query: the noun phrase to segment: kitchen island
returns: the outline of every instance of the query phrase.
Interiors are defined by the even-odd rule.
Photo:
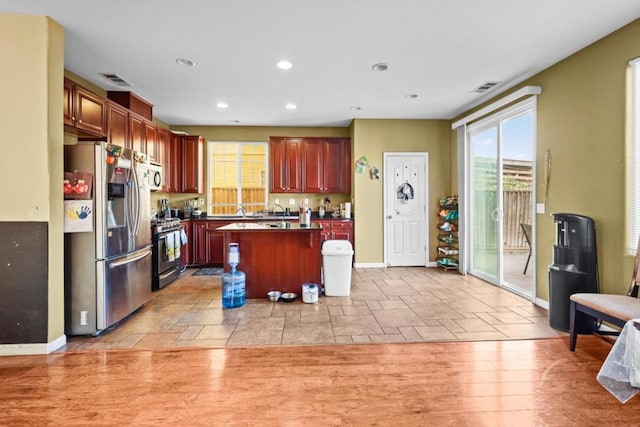
[[[302,283],[315,283],[320,285],[321,277],[321,236],[322,226],[316,223],[304,228],[296,223],[278,222],[236,222],[215,229],[224,233],[224,261],[225,269],[230,270],[226,260],[229,243],[239,243],[240,261],[237,269],[246,274],[246,297],[251,299],[266,298],[269,291],[276,290],[283,292],[295,292],[301,297]]]

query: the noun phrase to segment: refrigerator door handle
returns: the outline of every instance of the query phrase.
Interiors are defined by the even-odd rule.
[[[138,253],[134,255],[129,256],[121,260],[116,261],[111,263],[109,263],[109,268],[111,269],[123,266],[140,260],[152,254],[152,250],[147,250],[142,253]]]
[[[134,161],[134,165],[132,169],[132,173],[134,182],[135,194],[135,203],[134,210],[135,218],[133,235],[134,237],[138,235],[140,224],[140,193],[138,171],[138,166]]]

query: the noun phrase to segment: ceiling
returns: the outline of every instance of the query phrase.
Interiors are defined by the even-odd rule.
[[[130,90],[154,104],[154,116],[171,125],[278,126],[348,126],[353,118],[426,119],[449,119],[504,91],[628,23],[640,17],[639,0],[394,0],[223,0],[0,0],[0,13],[21,13],[47,15],[65,27],[65,68],[106,90]],[[114,73],[134,85],[125,89],[109,82],[99,73]],[[474,89],[489,81],[502,82],[484,94],[474,93]],[[276,68],[277,61],[288,59],[294,66],[286,71]],[[190,68],[175,63],[178,58],[191,59],[196,65]],[[382,72],[371,70],[375,63],[387,63],[388,69]],[[296,104],[296,110],[285,109],[287,102]],[[228,103],[228,109],[217,108],[218,102]]]

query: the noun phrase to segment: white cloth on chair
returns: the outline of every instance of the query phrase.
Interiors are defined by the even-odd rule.
[[[640,331],[636,325],[640,325],[640,319],[634,319],[627,322],[613,346],[608,356],[597,375],[597,381],[621,402],[625,403],[638,392],[640,376]]]
[[[629,361],[630,377],[630,385],[633,387],[640,388],[640,320],[635,319],[629,322],[634,326],[628,328],[629,330],[627,336],[626,349],[627,357]]]

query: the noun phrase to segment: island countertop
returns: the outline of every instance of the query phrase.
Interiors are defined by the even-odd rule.
[[[286,222],[235,222],[215,229],[218,231],[289,231],[311,231],[322,230],[322,224],[313,223],[309,226],[302,226],[298,223]]]
[[[224,248],[228,247],[230,243],[237,243],[239,247],[240,259],[238,270],[246,273],[246,295],[248,299],[266,298],[269,291],[276,290],[283,292],[296,292],[300,297],[302,284],[307,283],[321,284],[321,264],[322,226],[318,224],[312,224],[307,227],[301,227],[296,223],[287,224],[263,222],[259,223],[251,222],[240,222],[226,225],[215,229],[224,234]],[[228,271],[227,251],[224,251],[224,263]]]

